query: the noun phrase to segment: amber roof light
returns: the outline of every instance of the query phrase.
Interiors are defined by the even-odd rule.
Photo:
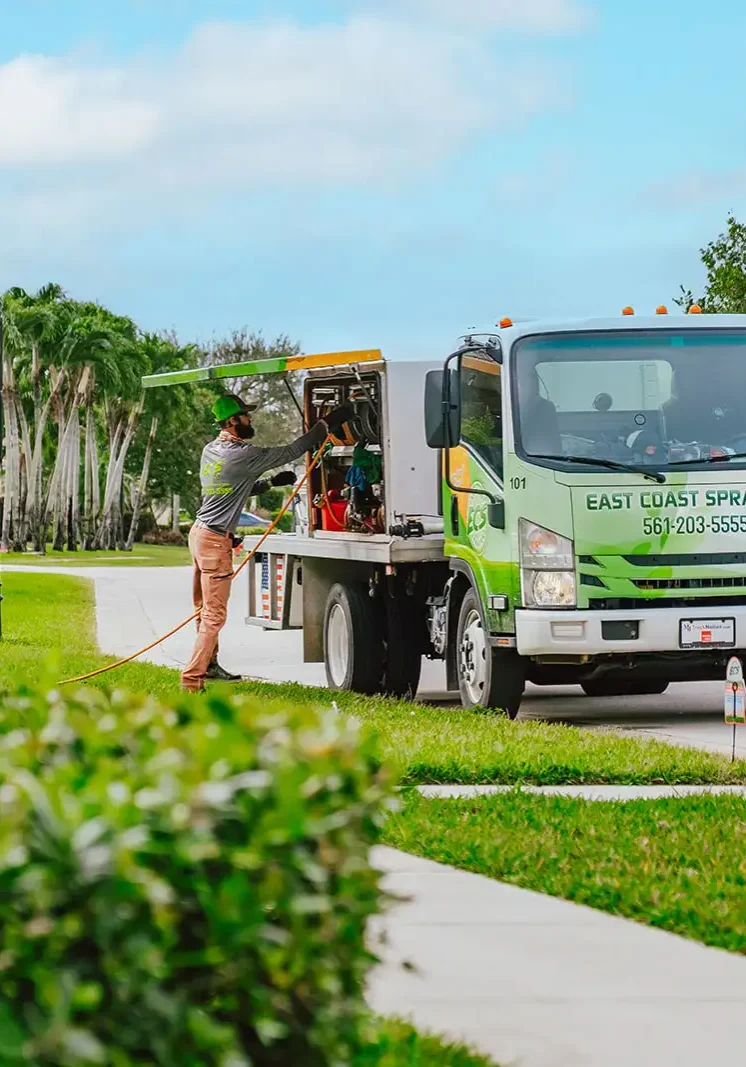
[[[501,319],[499,324],[500,328],[508,328],[514,326],[512,321],[509,317],[505,317]]]
[[[630,306],[626,306],[628,307],[623,308],[622,313],[623,316],[632,316],[635,314],[634,309]]]
[[[656,310],[656,315],[668,315],[668,310],[665,305],[660,305]]]
[[[689,314],[702,314],[702,310],[700,306],[695,304],[689,308]]]

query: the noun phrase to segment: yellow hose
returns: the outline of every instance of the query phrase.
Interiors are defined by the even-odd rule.
[[[266,540],[274,531],[307,481],[311,473],[321,460],[324,451],[332,436],[328,435],[310,464],[308,464],[305,474],[294,488],[285,505],[246,557],[232,575],[231,582],[235,580],[240,573],[253,558]],[[83,682],[128,664],[159,645],[197,619],[200,614],[199,610],[195,612],[167,633],[143,648],[129,656],[114,663],[84,675],[59,682],[59,686]]]

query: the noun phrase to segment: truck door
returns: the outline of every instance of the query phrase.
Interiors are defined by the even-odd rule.
[[[470,575],[479,593],[485,613],[485,622],[491,632],[511,631],[515,579],[514,568],[511,563],[510,538],[505,529],[497,529],[488,521],[489,495],[504,501],[504,414],[501,364],[484,352],[475,351],[462,355],[458,368],[458,374],[461,433],[459,445],[450,453],[450,479],[452,488],[482,491],[485,495],[475,492],[459,492],[444,484],[444,515],[447,555],[461,562],[455,565]]]

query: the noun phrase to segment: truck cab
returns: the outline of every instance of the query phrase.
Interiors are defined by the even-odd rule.
[[[457,681],[465,706],[502,707],[514,717],[526,684],[580,684],[589,696],[662,693],[671,681],[724,678],[727,660],[746,646],[746,316],[656,315],[646,319],[627,312],[619,318],[557,323],[520,323],[464,336],[443,369],[429,372],[424,392],[427,443],[442,456],[445,550],[452,576],[440,610],[439,630],[446,632],[450,676]]]

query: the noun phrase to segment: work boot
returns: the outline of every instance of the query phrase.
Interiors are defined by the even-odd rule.
[[[206,680],[226,682],[238,682],[242,680],[241,675],[233,674],[225,670],[216,660],[209,665],[205,675]]]

